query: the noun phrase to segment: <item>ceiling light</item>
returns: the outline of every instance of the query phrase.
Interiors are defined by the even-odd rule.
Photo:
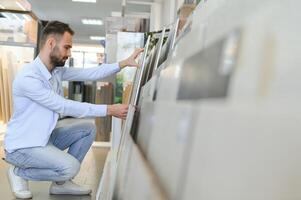
[[[81,20],[83,24],[90,25],[103,25],[103,21],[99,19],[83,19]]]
[[[5,9],[5,7],[1,4],[0,3],[0,8],[3,9]]]
[[[24,11],[26,11],[26,9],[21,3],[17,2],[15,3]]]
[[[78,2],[91,3],[96,3],[96,0],[71,0],[74,2]]]
[[[105,37],[99,36],[90,36],[90,39],[93,40],[105,40]]]

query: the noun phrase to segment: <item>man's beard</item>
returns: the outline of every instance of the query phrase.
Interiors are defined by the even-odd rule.
[[[62,67],[66,64],[65,63],[68,58],[69,57],[63,57],[61,60],[60,58],[58,54],[59,54],[59,50],[57,46],[55,46],[53,50],[50,54],[50,60],[51,64],[55,67]]]

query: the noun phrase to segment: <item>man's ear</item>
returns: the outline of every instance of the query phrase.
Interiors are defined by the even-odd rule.
[[[53,50],[53,49],[56,45],[56,39],[53,37],[49,37],[46,42],[46,45],[49,50]]]

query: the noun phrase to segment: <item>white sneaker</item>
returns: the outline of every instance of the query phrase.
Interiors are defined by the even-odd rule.
[[[13,194],[18,198],[23,199],[27,199],[32,198],[33,195],[29,189],[28,185],[28,181],[18,176],[14,173],[14,168],[12,165],[8,170],[7,174]]]
[[[79,185],[75,183],[70,180],[68,181],[64,181],[66,182],[62,184],[58,184],[55,182],[53,182],[50,187],[50,194],[61,194],[78,195],[87,195],[91,193],[92,191],[92,190],[85,187]]]

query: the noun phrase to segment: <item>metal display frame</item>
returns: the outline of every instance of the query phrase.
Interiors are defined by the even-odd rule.
[[[121,152],[124,150],[124,146],[126,146],[126,142],[125,141],[126,135],[130,135],[131,130],[134,118],[135,112],[135,106],[131,105],[129,105],[129,107],[127,117],[125,121],[122,133],[120,140],[119,147],[118,145],[117,157],[117,161],[119,160]]]
[[[162,31],[161,36],[155,48],[154,58],[152,60],[150,68],[151,73],[150,76],[151,78],[155,73],[155,72],[158,68],[161,53],[163,45],[166,29],[166,27],[164,27]]]
[[[164,44],[161,51],[159,58],[159,61],[158,66],[159,66],[166,61],[168,57],[174,48],[175,44],[175,38],[176,40],[179,24],[179,18],[178,18],[175,23],[172,24],[169,32],[167,40]]]
[[[142,66],[137,69],[134,81],[133,89],[132,90],[130,100],[130,104],[136,106],[138,103],[139,96],[140,94],[141,88],[145,81],[146,64],[146,60],[150,43],[150,37],[149,35],[144,48],[144,52],[142,56],[140,61],[141,65]]]
[[[118,161],[125,142],[126,135],[131,135],[131,130],[132,128],[135,115],[135,112],[141,88],[143,83],[143,79],[145,75],[146,71],[146,60],[148,52],[150,41],[150,35],[148,38],[144,49],[145,49],[140,61],[141,65],[141,67],[137,69],[136,76],[135,76],[133,89],[131,95],[129,108],[126,120],[124,124],[124,125],[120,139],[117,152],[117,163]]]

